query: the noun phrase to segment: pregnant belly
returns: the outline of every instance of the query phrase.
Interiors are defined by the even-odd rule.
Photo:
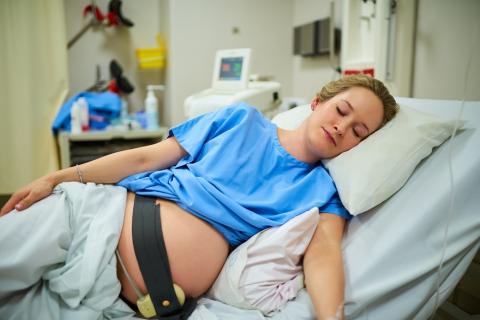
[[[229,249],[228,243],[222,235],[209,224],[181,208],[175,203],[169,201],[158,199],[157,203],[161,205],[161,217],[163,234],[173,281],[182,287],[187,295],[196,297],[206,292],[216,279],[227,257]],[[135,255],[132,237],[132,222],[134,198],[134,193],[128,193],[124,222],[118,246],[119,252],[128,272],[142,292],[146,294],[147,290]],[[130,302],[135,303],[137,298],[122,269],[118,267],[118,277],[122,285],[122,293]]]

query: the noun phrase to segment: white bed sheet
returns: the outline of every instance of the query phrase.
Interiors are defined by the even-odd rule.
[[[345,313],[347,319],[427,319],[434,309],[438,265],[440,261],[450,198],[448,159],[450,141],[446,141],[419,165],[404,187],[388,200],[366,213],[356,217],[349,223],[344,242],[344,251],[346,282],[346,296]],[[448,238],[445,260],[440,279],[440,303],[445,300],[463,275],[478,249],[480,243],[480,102],[465,102],[463,117],[467,121],[465,127],[453,141],[452,163],[456,193],[453,212],[448,231]],[[266,319],[259,312],[243,310],[204,298],[190,318],[194,320],[219,319]],[[425,111],[455,118],[461,105],[460,101],[397,98],[399,103]],[[307,293],[303,290],[295,300],[288,303],[283,310],[271,318],[277,320],[301,320],[314,319],[313,309]]]

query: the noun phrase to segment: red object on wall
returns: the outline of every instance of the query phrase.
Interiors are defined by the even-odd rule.
[[[347,69],[343,71],[343,73],[345,76],[357,74],[364,74],[374,77],[374,68],[367,68],[365,69]]]
[[[344,75],[348,76],[349,75],[353,75],[362,73],[361,72],[361,70],[355,70],[352,69],[348,70],[344,70]]]
[[[363,69],[362,72],[363,74],[370,75],[372,77],[374,77],[374,68],[366,68],[368,69]]]

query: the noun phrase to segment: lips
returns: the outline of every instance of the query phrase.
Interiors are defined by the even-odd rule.
[[[327,138],[336,146],[336,143],[334,139],[331,135],[326,129],[322,127]]]

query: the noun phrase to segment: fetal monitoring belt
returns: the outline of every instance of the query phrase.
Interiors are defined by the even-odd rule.
[[[161,226],[160,211],[160,206],[155,204],[155,199],[143,197],[137,195],[134,202],[132,231],[135,254],[140,267],[141,273],[146,284],[148,291],[147,295],[142,294],[127,272],[120,257],[117,253],[121,266],[128,280],[135,291],[138,298],[137,305],[140,312],[144,317],[150,318],[156,315],[158,319],[175,320],[180,320],[187,319],[196,307],[196,299],[186,297],[181,287],[173,283]]]

